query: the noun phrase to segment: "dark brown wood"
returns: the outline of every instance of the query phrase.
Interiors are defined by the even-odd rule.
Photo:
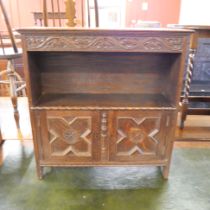
[[[210,108],[206,109],[208,108],[204,109],[196,108],[188,108],[188,109],[187,113],[191,115],[210,115]]]
[[[190,31],[183,30],[110,30],[64,29],[24,29],[19,31],[22,35],[24,51],[25,68],[27,76],[27,84],[29,88],[29,103],[31,115],[38,177],[42,179],[44,166],[96,166],[131,165],[146,165],[161,166],[164,178],[168,177],[171,156],[181,87],[181,83],[188,42]]]
[[[100,157],[99,153],[100,149],[99,138],[97,130],[98,129],[99,119],[98,112],[94,111],[63,111],[62,113],[58,111],[47,111],[46,113],[42,112],[43,114],[40,120],[43,126],[41,128],[41,132],[43,148],[43,160],[48,161],[54,161],[59,164],[59,162],[63,161],[68,162],[86,162],[99,161]]]
[[[186,77],[184,87],[184,94],[182,98],[181,114],[180,127],[182,130],[184,127],[184,122],[186,119],[187,114],[188,110],[189,103],[190,87],[192,82],[193,68],[194,64],[195,50],[193,50],[191,49],[189,53],[189,58],[187,66]]]
[[[109,109],[112,107],[112,109],[120,109],[122,104],[127,107],[131,107],[134,109],[140,109],[139,107],[147,109],[160,109],[163,107],[166,109],[175,109],[175,106],[172,105],[166,96],[157,93],[157,94],[127,93],[123,94],[122,92],[117,94],[107,93],[103,94],[99,93],[94,94],[88,93],[84,93],[79,93],[74,94],[70,93],[65,94],[61,93],[52,94],[54,93],[43,94],[34,105],[37,105],[43,108],[46,107],[60,107],[60,108],[69,106],[77,108],[78,107],[84,107],[94,108],[98,107],[99,110],[101,107]]]

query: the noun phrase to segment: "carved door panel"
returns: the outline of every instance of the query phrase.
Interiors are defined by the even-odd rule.
[[[120,112],[115,112],[113,120],[113,127],[112,142],[110,147],[111,155],[110,159],[114,161],[128,161],[151,160],[155,160],[163,158],[163,149],[165,142],[165,137],[167,132],[166,127],[166,120],[163,111],[118,111]]]
[[[75,162],[80,162],[82,165],[82,162],[93,161],[98,160],[98,151],[100,146],[98,142],[97,129],[98,117],[98,113],[93,111],[47,111],[45,115],[41,120],[46,122],[41,124],[44,126],[41,128],[42,132],[44,146],[43,147],[44,151],[43,154],[45,155],[44,160],[56,161]]]

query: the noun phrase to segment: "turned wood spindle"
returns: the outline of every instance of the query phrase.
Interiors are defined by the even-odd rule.
[[[192,81],[193,72],[194,62],[195,52],[197,52],[193,49],[191,49],[189,53],[188,65],[187,67],[186,78],[184,86],[184,94],[182,102],[182,112],[181,117],[180,128],[183,128],[184,126],[184,121],[186,120],[187,112],[189,104],[189,100],[190,88]]]

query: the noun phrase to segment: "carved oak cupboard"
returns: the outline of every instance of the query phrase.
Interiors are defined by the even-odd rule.
[[[125,30],[63,29],[32,29],[21,29],[24,51],[25,69],[29,94],[29,100],[38,176],[42,179],[44,166],[101,166],[124,165],[148,165],[161,166],[164,178],[168,177],[169,168],[176,124],[177,110],[180,94],[183,71],[190,31],[184,30]]]

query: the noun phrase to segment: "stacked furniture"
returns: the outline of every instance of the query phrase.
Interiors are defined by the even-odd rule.
[[[187,30],[149,29],[145,30],[128,30],[60,29],[31,28],[18,30],[22,35],[24,54],[25,70],[29,92],[29,100],[38,176],[42,179],[44,166],[59,167],[89,166],[140,165],[157,166],[161,167],[164,178],[168,177],[178,110],[181,87],[189,37],[191,32]]]
[[[186,70],[186,75],[183,94],[182,99],[182,103],[180,127],[183,128],[187,115],[209,115],[210,113],[210,54],[210,26],[194,25],[169,25],[169,27],[177,28],[188,29],[194,30],[194,33],[191,35],[190,44],[189,61]]]

